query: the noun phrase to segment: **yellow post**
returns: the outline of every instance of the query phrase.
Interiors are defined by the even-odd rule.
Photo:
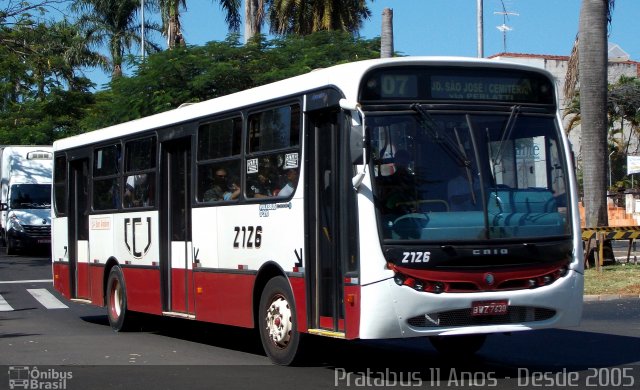
[[[597,234],[599,235],[598,242],[598,256],[596,264],[597,264],[597,268],[598,272],[602,272],[604,261],[604,249],[603,251],[604,246],[605,232],[601,232]]]

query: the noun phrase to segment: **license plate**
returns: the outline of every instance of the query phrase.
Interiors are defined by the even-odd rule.
[[[498,301],[477,301],[472,303],[472,316],[487,316],[502,315],[507,314],[508,308],[508,300],[500,300]]]
[[[51,242],[51,240],[49,239],[38,239],[37,242],[39,244],[50,244]]]

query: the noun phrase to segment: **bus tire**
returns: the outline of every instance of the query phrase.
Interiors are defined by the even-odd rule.
[[[267,355],[276,365],[292,365],[299,357],[300,334],[297,327],[295,305],[292,292],[286,279],[280,275],[269,280],[261,294],[258,323],[260,336],[263,347]]]
[[[121,268],[118,266],[114,266],[110,271],[107,284],[107,312],[110,325],[114,331],[119,332],[128,331],[133,328],[135,320],[135,314],[128,310],[126,288]]]
[[[473,334],[471,335],[443,336],[435,336],[429,337],[430,342],[437,351],[443,355],[448,356],[467,356],[475,354],[484,344],[487,336],[486,334]]]

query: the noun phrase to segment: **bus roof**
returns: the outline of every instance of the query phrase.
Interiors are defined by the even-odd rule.
[[[365,73],[374,68],[402,65],[484,66],[496,68],[526,69],[544,74],[553,79],[550,73],[542,69],[516,63],[467,57],[422,57],[416,56],[366,60],[336,65],[331,67],[314,70],[308,73],[224,96],[188,105],[168,111],[59,140],[53,143],[53,150],[62,150],[110,139],[115,139],[152,129],[158,129],[256,104],[290,96],[330,86],[337,86],[348,101],[356,101],[360,81]]]

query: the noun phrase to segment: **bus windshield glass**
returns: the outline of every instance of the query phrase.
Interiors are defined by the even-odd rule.
[[[492,239],[564,237],[570,233],[570,219],[568,215],[567,168],[564,162],[562,145],[554,116],[524,113],[516,106],[496,112],[460,112],[428,110],[415,103],[410,111],[382,114],[368,113],[367,124],[370,134],[374,182],[373,187],[382,235],[385,240],[416,240],[442,243]]]

